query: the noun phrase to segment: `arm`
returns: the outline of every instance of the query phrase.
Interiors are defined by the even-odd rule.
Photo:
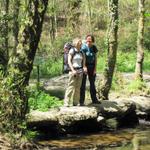
[[[86,60],[85,53],[83,53],[83,69],[84,73],[87,73]]]
[[[72,63],[72,57],[73,57],[69,52],[68,57],[68,64],[71,70],[74,75],[78,73],[74,70]]]
[[[98,50],[96,46],[97,45],[93,45],[93,49],[95,54],[95,65],[93,74],[95,75],[96,74],[97,62],[97,54]]]
[[[93,74],[95,75],[96,73],[97,61],[97,54],[95,54],[95,66]]]

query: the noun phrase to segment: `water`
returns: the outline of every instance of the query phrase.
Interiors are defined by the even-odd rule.
[[[44,150],[150,150],[150,126],[137,126],[139,127],[132,129],[134,128],[126,129],[121,129],[117,131],[108,131],[91,134],[73,135],[68,135],[64,137],[54,138],[53,138],[46,140],[40,140],[38,143],[42,145],[43,149]]]

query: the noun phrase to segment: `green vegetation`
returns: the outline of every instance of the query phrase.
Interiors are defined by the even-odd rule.
[[[32,87],[32,89],[30,89],[29,98],[29,106],[30,110],[37,110],[46,111],[50,108],[52,108],[62,106],[63,102],[64,101],[61,101],[57,98],[53,96],[49,96],[51,95],[45,93],[44,91],[40,90],[39,91],[36,87]]]
[[[27,95],[26,87],[28,84],[29,78],[37,78],[37,66],[39,66],[39,78],[51,78],[62,74],[62,69],[63,47],[64,43],[70,41],[79,35],[83,40],[86,34],[92,33],[95,37],[97,46],[99,51],[98,58],[97,73],[101,73],[104,71],[104,67],[107,54],[106,50],[107,46],[105,42],[108,25],[108,5],[106,0],[98,0],[94,1],[80,0],[50,0],[48,5],[48,0],[41,0],[37,1],[33,0],[27,1],[19,0],[7,1],[0,1],[1,12],[0,17],[0,71],[2,71],[0,86],[0,131],[5,130],[8,132],[21,132],[26,129],[25,116],[29,106],[31,111],[36,109],[45,111],[53,107],[62,106],[63,101],[46,93],[40,89],[34,88],[29,89],[29,95]],[[137,39],[138,17],[138,2],[134,0],[129,0],[125,1],[121,0],[119,3],[119,16],[118,47],[116,67],[115,69],[116,73],[114,76],[112,88],[114,90],[118,90],[125,89],[126,82],[122,80],[121,72],[134,72],[135,70]],[[145,14],[145,25],[144,46],[147,50],[145,53],[143,68],[143,72],[147,72],[150,71],[150,37],[149,39],[150,32],[149,27],[150,23],[149,10],[150,1],[146,1]],[[132,92],[142,90],[146,91],[145,83],[137,82],[129,84],[127,89]]]
[[[127,89],[130,93],[141,92],[145,91],[146,89],[146,83],[139,80],[134,80],[129,84],[127,85]]]
[[[32,73],[31,77],[34,78],[38,77],[37,76],[37,69],[36,64],[39,64],[40,70],[40,78],[49,78],[60,75],[62,74],[63,54],[59,57],[61,58],[57,61],[54,61],[54,59],[47,59],[39,58],[39,62],[36,62],[34,67]],[[119,51],[117,55],[118,55],[117,60],[116,66],[116,70],[119,72],[134,72],[135,68],[136,52],[137,51],[126,51],[128,52]],[[105,64],[106,54],[104,53],[98,56],[97,72],[99,73],[102,73],[104,69]],[[144,61],[143,70],[144,72],[148,72],[150,69],[150,54],[148,50],[146,51],[145,52],[145,57]]]
[[[31,78],[36,78],[37,76],[37,71],[38,73],[37,66],[38,64],[39,66],[39,74],[40,78],[51,78],[59,75],[62,74],[62,66],[63,68],[62,58],[59,60],[55,61],[51,59],[45,59],[41,58],[39,63],[36,64],[35,62],[35,64],[32,71]]]

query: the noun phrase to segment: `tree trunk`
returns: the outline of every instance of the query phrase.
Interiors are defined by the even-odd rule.
[[[89,33],[92,33],[92,19],[91,6],[91,0],[88,0],[88,6],[89,18]]]
[[[16,49],[18,44],[18,40],[19,26],[18,18],[19,14],[20,4],[20,0],[15,0],[14,3],[13,9],[14,8],[13,20],[14,18],[13,23],[13,28],[14,42],[14,46],[12,54],[15,55],[16,53]]]
[[[66,2],[68,3],[67,10],[68,8],[67,15],[67,30],[69,34],[70,35],[74,33],[74,32],[78,34],[79,37],[79,26],[80,22],[79,19],[81,12],[79,11],[80,5],[82,1],[83,0],[72,0],[74,1],[70,1]]]
[[[9,31],[8,27],[9,29],[8,25],[9,7],[9,0],[6,0],[2,2],[3,8],[4,6],[3,14],[3,18],[2,23],[0,29],[1,35],[0,39],[1,37],[1,44],[2,46],[0,48],[0,71],[1,69],[4,74],[5,74],[7,68],[8,60],[9,53],[8,44],[8,31]]]
[[[52,12],[50,13],[52,13],[50,21],[51,25],[50,32],[51,42],[53,43],[55,39],[56,35],[56,26],[55,21],[56,11],[55,4],[56,6],[55,1],[56,0],[53,0],[52,3]]]
[[[111,87],[113,75],[116,62],[117,47],[118,43],[117,41],[118,25],[118,0],[108,0],[108,7],[110,19],[109,17],[109,24],[107,36],[108,44],[108,50],[107,59],[104,72],[104,78],[102,87],[101,87],[99,92],[100,98],[104,100],[108,100],[108,97],[109,91]]]
[[[9,55],[8,44],[8,19],[6,19],[5,22],[5,46],[4,47],[6,51],[7,57],[7,59]],[[6,0],[5,5],[5,10],[7,16],[9,13],[9,0]]]
[[[7,102],[5,99],[5,105],[7,104],[7,106],[3,106],[4,107],[10,110],[5,110],[3,113],[5,114],[2,116],[7,117],[8,122],[10,122],[9,125],[11,124],[11,129],[15,129],[13,130],[19,129],[18,125],[16,128],[16,120],[19,120],[20,122],[24,121],[28,106],[28,100],[26,91],[26,87],[28,84],[31,71],[32,71],[33,63],[36,52],[40,38],[44,16],[47,7],[48,1],[49,0],[30,0],[27,7],[29,12],[25,12],[28,14],[25,19],[25,23],[21,26],[19,34],[17,50],[16,51],[16,55],[11,58],[9,62],[8,69],[8,73],[7,77],[5,81],[5,87],[10,91],[10,95],[7,96]]]
[[[51,27],[50,32],[51,42],[53,43],[55,39],[55,18],[54,17],[56,16],[52,15],[51,18]]]
[[[144,34],[144,4],[145,0],[139,0],[139,20],[138,29],[137,44],[137,58],[136,62],[135,75],[135,79],[138,79],[143,80],[143,69],[144,53],[144,36],[143,38]]]

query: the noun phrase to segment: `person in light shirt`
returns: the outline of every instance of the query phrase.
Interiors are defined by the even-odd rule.
[[[71,106],[75,106],[79,105],[80,95],[80,89],[82,81],[83,73],[87,71],[85,64],[85,57],[83,53],[80,50],[82,43],[81,39],[79,38],[75,38],[73,41],[73,47],[69,50],[68,57],[68,64],[70,68],[69,75],[68,87],[67,88],[65,93],[64,102],[64,106],[68,107]]]

